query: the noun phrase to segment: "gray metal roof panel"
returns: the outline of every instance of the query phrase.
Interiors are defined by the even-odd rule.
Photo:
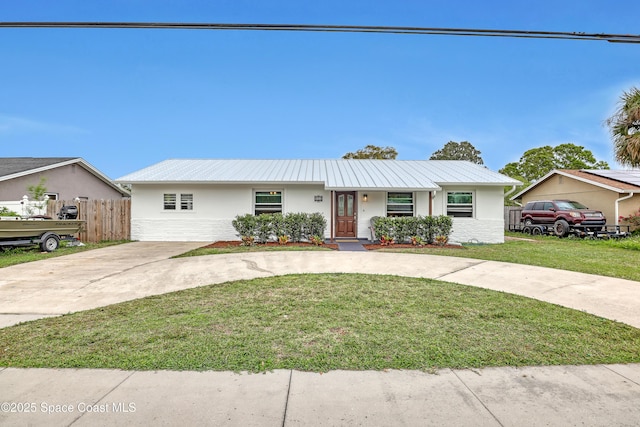
[[[440,185],[456,184],[513,185],[520,182],[470,162],[448,161],[365,160],[341,159],[315,160],[265,160],[173,159],[161,162],[120,178],[116,181],[125,183],[189,182],[248,183],[324,183],[326,189],[361,189],[376,190],[400,189],[424,190],[439,189]]]

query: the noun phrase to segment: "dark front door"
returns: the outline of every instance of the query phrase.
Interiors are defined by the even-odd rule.
[[[356,229],[357,225],[356,220],[356,196],[355,192],[336,192],[336,237],[349,237],[356,238]]]

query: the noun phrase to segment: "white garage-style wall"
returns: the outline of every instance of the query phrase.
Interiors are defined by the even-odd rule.
[[[504,217],[503,213],[504,199],[504,191],[502,187],[488,186],[479,186],[475,187],[465,186],[448,186],[437,192],[434,199],[433,215],[447,215],[447,193],[453,191],[458,192],[473,192],[473,218],[453,217],[453,226],[450,241],[461,243],[504,243]]]
[[[231,222],[237,215],[254,214],[255,191],[283,191],[283,212],[319,212],[324,215],[328,224],[325,237],[329,237],[330,206],[331,194],[320,186],[298,185],[289,186],[275,185],[268,186],[191,184],[157,185],[132,185],[132,192],[131,223],[132,239],[146,241],[207,241],[240,240]],[[177,205],[175,210],[164,210],[164,194],[177,194]],[[193,208],[188,210],[179,209],[181,194],[193,194]],[[322,202],[315,202],[315,195],[322,196]]]

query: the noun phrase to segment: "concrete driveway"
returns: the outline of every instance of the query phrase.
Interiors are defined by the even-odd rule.
[[[545,425],[621,426],[638,425],[640,416],[640,364],[616,365],[485,368],[480,370],[440,370],[435,374],[413,371],[335,371],[320,373],[281,370],[258,375],[217,372],[128,371],[97,369],[30,369],[0,368],[0,425],[180,425],[372,425],[475,425],[498,426]],[[29,319],[87,309],[165,292],[234,280],[294,273],[355,272],[426,277],[521,294],[586,311],[640,327],[640,283],[549,269],[469,259],[420,255],[355,252],[268,252],[173,259],[168,257],[199,247],[202,243],[145,243],[137,242],[0,269],[0,316],[5,325]]]
[[[516,264],[460,258],[422,255],[367,252],[263,252],[169,259],[173,256],[201,246],[202,242],[134,242],[0,269],[0,326],[6,326],[30,319],[84,310],[144,297],[183,289],[235,280],[295,273],[320,273],[329,272],[385,274],[430,278],[518,294],[581,310],[640,328],[640,282]]]

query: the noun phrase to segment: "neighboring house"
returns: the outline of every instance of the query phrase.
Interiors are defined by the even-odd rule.
[[[520,182],[467,161],[336,160],[195,160],[178,159],[164,161],[120,178],[115,181],[132,187],[131,238],[144,241],[205,241],[240,240],[231,223],[237,215],[279,212],[321,212],[327,220],[326,238],[371,238],[370,219],[376,216],[449,215],[453,217],[452,241],[499,243],[504,241],[503,199],[505,186],[517,186]]]
[[[618,225],[620,216],[627,216],[640,208],[640,170],[553,170],[533,184],[512,197],[511,200],[519,200],[522,205],[533,200],[560,199],[568,199],[580,202],[590,208],[602,211],[607,219],[607,224]]]
[[[26,193],[29,186],[38,185],[42,177],[46,179],[44,186],[50,199],[61,200],[72,200],[78,198],[82,200],[97,199],[118,199],[131,196],[128,192],[116,184],[106,176],[81,158],[73,157],[60,158],[6,157],[0,159],[0,201],[20,201]]]

